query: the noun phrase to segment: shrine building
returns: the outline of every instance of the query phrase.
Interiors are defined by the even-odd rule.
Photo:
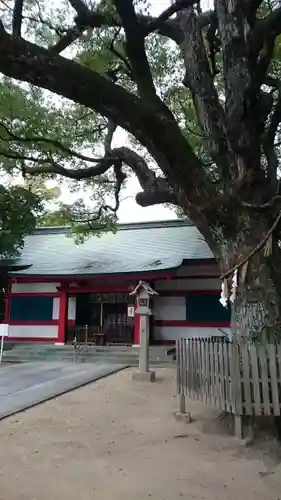
[[[15,342],[37,342],[61,344],[71,343],[75,337],[81,342],[107,344],[138,345],[140,319],[135,312],[134,296],[130,295],[140,281],[146,281],[158,294],[152,297],[150,324],[150,344],[173,344],[178,337],[207,337],[228,334],[230,323],[229,312],[219,302],[221,284],[215,259],[207,244],[195,226],[184,220],[123,224],[118,225],[116,233],[109,232],[89,237],[83,244],[77,245],[68,228],[38,228],[27,238],[19,260],[8,270],[5,283],[5,306],[1,317],[2,323],[8,324],[8,339]]]

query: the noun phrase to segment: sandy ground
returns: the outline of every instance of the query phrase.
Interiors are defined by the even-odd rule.
[[[211,432],[214,413],[202,403],[190,402],[189,408],[196,420],[188,425],[176,421],[174,415],[178,401],[174,398],[175,388],[174,370],[170,369],[157,369],[160,381],[151,385],[132,383],[130,370],[124,371],[74,391],[0,422],[0,500],[128,500],[139,499],[173,500],[177,498],[219,500],[281,500],[281,466],[275,455],[270,455],[263,447],[246,448],[227,434]]]

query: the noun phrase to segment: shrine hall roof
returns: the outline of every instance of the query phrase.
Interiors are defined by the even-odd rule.
[[[176,268],[180,266],[184,260],[214,259],[213,255],[207,244],[195,226],[184,220],[171,220],[173,221],[150,222],[127,224],[120,224],[116,233],[108,232],[99,236],[93,235],[82,244],[77,245],[67,228],[39,228],[26,238],[19,262],[20,265],[29,267],[26,269],[11,273],[15,276],[73,276],[121,274],[151,272],[159,272]]]

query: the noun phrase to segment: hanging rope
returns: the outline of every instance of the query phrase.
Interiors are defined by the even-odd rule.
[[[266,245],[268,241],[271,237],[273,232],[276,228],[281,219],[281,211],[280,211],[276,219],[271,227],[265,236],[255,248],[245,257],[237,264],[225,273],[220,276],[220,279],[224,280],[228,278],[230,276],[247,262]],[[266,250],[266,254],[268,257],[268,253],[270,246],[271,248],[271,240],[269,246],[268,244]]]

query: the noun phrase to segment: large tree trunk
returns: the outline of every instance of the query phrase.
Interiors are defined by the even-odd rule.
[[[258,247],[269,232],[272,221],[271,216],[258,214],[254,217],[247,218],[247,226],[244,222],[235,235],[235,240],[233,237],[226,239],[221,248],[221,267],[225,272],[241,262],[257,248],[259,248],[244,264],[238,267],[238,283],[235,300],[231,307],[231,322],[233,338],[240,342],[246,338],[261,341],[275,340],[281,336],[281,252],[277,242],[271,234],[262,248]],[[229,288],[232,287],[233,272],[228,279]]]
[[[272,234],[267,238],[271,230],[273,222],[276,218],[276,213],[274,216],[257,214],[253,219],[252,215],[247,226],[243,225],[237,231],[235,237],[228,237],[221,247],[221,265],[222,273],[232,269],[240,263],[245,262],[238,267],[236,296],[231,306],[231,326],[233,342],[241,343],[247,340],[254,340],[261,343],[276,342],[281,340],[281,252],[276,238]],[[241,417],[243,436],[251,439],[262,431],[281,440],[281,416],[263,418],[246,415]],[[233,284],[233,272],[228,278],[229,292]],[[266,240],[265,245],[260,244]],[[250,255],[249,259],[245,258]]]

